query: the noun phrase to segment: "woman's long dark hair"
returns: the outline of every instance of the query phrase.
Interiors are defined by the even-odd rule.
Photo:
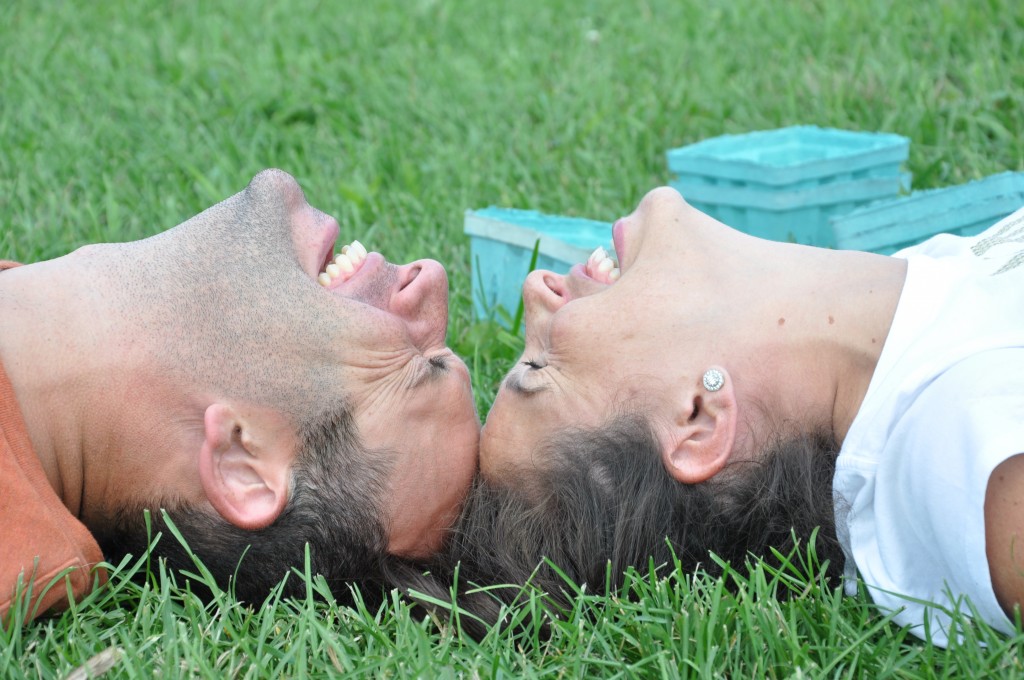
[[[834,583],[842,573],[844,557],[836,536],[831,482],[838,448],[832,436],[810,434],[773,442],[756,462],[734,463],[712,480],[694,486],[678,483],[666,473],[651,426],[640,417],[622,417],[597,430],[564,432],[544,452],[545,467],[499,488],[478,479],[443,552],[426,565],[392,563],[387,570],[387,585],[449,602],[456,573],[458,606],[488,625],[496,623],[502,608],[520,594],[516,588],[472,592],[479,585],[531,583],[546,593],[551,606],[569,608],[570,598],[563,577],[543,561],[547,559],[575,583],[593,593],[620,587],[627,568],[680,563],[683,569],[720,573],[721,569],[709,556],[711,552],[740,570],[751,554],[773,563],[772,547],[787,556],[800,541],[805,546],[817,528],[816,555]],[[487,629],[464,617],[461,624],[473,635],[482,635]]]

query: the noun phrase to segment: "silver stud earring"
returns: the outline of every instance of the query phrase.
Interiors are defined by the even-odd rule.
[[[705,372],[702,379],[703,385],[708,392],[714,392],[719,390],[724,384],[725,379],[724,375],[719,369],[711,368]]]

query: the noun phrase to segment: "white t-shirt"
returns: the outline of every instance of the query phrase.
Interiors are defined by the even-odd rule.
[[[894,255],[908,260],[907,276],[893,323],[863,402],[841,447],[834,479],[837,531],[847,557],[847,576],[859,575],[877,606],[894,614],[896,623],[912,625],[914,633],[941,645],[947,644],[952,617],[943,608],[971,612],[961,601],[965,595],[980,617],[999,631],[1013,632],[1013,626],[997,602],[992,587],[985,548],[984,500],[990,472],[1004,460],[1024,451],[1024,212],[1023,208],[977,236],[968,238],[942,235]],[[851,578],[847,588],[855,593],[856,585]]]

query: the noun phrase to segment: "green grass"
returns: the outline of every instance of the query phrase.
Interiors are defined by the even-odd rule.
[[[299,178],[311,203],[337,216],[345,233],[399,261],[431,255],[447,264],[452,288],[450,342],[470,363],[482,413],[519,342],[471,321],[469,244],[461,232],[463,211],[492,204],[609,220],[630,211],[646,190],[668,180],[663,151],[704,137],[802,123],[901,133],[913,139],[909,164],[917,188],[937,187],[1024,166],[1024,4],[1010,0],[892,3],[887,1],[621,0],[487,2],[483,0],[219,2],[8,0],[0,8],[0,257],[30,261],[57,256],[87,242],[135,239],[158,232],[239,190],[261,167],[280,166]],[[817,584],[812,575],[781,581],[760,566],[732,592],[723,581],[676,573],[660,581],[639,573],[622,597],[583,597],[544,641],[529,626],[517,635],[496,632],[475,644],[448,622],[416,619],[399,599],[369,610],[311,598],[245,609],[224,593],[206,606],[158,572],[145,587],[127,583],[130,564],[115,572],[112,584],[63,615],[0,634],[0,675],[60,677],[108,648],[120,650],[111,672],[121,676],[277,677],[327,674],[405,676],[936,677],[1021,676],[1022,637],[1007,640],[981,627],[951,651],[928,647],[879,616],[864,597],[844,598]],[[773,597],[779,587],[798,589],[789,602]],[[539,606],[536,594],[527,596],[524,612]]]

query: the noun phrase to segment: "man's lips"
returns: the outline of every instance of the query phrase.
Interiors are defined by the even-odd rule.
[[[340,227],[336,219],[306,205],[304,209],[300,210],[296,218],[302,228],[295,228],[293,232],[303,269],[315,280],[334,259],[334,249],[340,235]]]
[[[365,279],[375,279],[387,264],[386,259],[379,253],[375,251],[368,253],[360,266],[348,278],[340,277],[333,279],[326,288],[333,292],[346,292],[350,289],[361,287]]]

